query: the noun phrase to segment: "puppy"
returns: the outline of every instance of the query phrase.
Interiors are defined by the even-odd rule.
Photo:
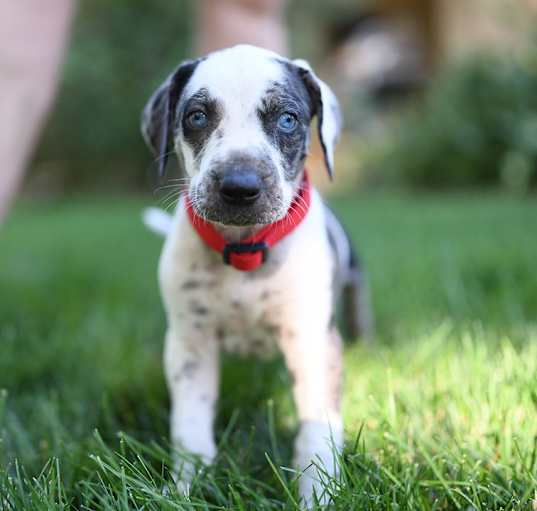
[[[279,349],[283,354],[292,378],[300,427],[295,446],[294,464],[302,473],[299,490],[306,505],[312,505],[314,492],[322,503],[327,501],[316,466],[334,477],[337,473],[336,453],[343,445],[343,428],[340,404],[341,391],[342,343],[335,322],[335,304],[341,294],[350,335],[354,336],[369,329],[364,283],[349,241],[340,225],[308,181],[304,163],[308,150],[312,117],[317,116],[318,132],[328,173],[332,177],[334,148],[341,124],[340,108],[332,91],[315,74],[305,61],[292,61],[260,48],[242,45],[208,54],[205,58],[183,62],[151,96],[142,115],[142,134],[159,161],[160,172],[164,171],[168,154],[175,151],[187,175],[173,220],[157,210],[148,211],[146,224],[167,236],[159,264],[159,281],[168,323],[164,353],[166,378],[171,398],[171,439],[178,452],[183,451],[197,455],[207,464],[216,456],[213,422],[218,391],[220,350],[227,350],[245,354],[263,354]],[[191,464],[181,464],[177,457],[177,485],[186,490],[194,469]]]

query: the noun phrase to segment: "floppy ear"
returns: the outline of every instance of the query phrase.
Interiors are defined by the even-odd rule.
[[[299,74],[305,85],[310,95],[318,121],[318,132],[321,145],[323,150],[326,168],[331,180],[333,177],[333,173],[334,149],[340,134],[343,120],[341,110],[336,97],[328,85],[318,78],[307,61],[301,59],[293,60],[293,63],[298,68]]]
[[[152,95],[144,107],[141,118],[141,132],[146,143],[158,160],[158,170],[160,178],[164,176],[174,124],[178,101],[185,86],[195,70],[199,60],[189,60],[182,63],[159,87]]]

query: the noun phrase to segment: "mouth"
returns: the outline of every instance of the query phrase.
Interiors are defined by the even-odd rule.
[[[280,201],[270,204],[269,201],[256,201],[256,205],[235,205],[231,206],[220,200],[199,200],[192,201],[193,208],[197,215],[208,221],[227,226],[245,227],[270,224],[282,218],[285,214],[280,204]]]

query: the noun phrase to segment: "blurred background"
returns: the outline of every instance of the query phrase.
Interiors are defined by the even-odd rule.
[[[308,59],[335,91],[344,105],[346,131],[337,154],[337,180],[331,190],[365,187],[460,188],[491,187],[525,193],[537,183],[537,32],[535,23],[537,8],[536,0],[475,0],[470,3],[445,0],[372,0],[290,1],[283,15],[287,25],[289,55]],[[138,130],[139,114],[148,96],[179,61],[197,55],[195,3],[187,0],[131,0],[127,1],[83,0],[78,5],[55,106],[44,128],[24,184],[24,195],[47,197],[82,191],[146,192],[154,190],[154,169]]]

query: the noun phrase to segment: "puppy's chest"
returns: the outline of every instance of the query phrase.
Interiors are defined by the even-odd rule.
[[[180,288],[183,295],[184,323],[201,335],[214,337],[223,350],[246,355],[270,356],[276,352],[278,340],[285,328],[283,309],[285,300],[284,291],[279,284],[278,279],[255,279],[246,274],[238,274],[233,279],[221,275],[208,273],[194,275],[184,280]]]

